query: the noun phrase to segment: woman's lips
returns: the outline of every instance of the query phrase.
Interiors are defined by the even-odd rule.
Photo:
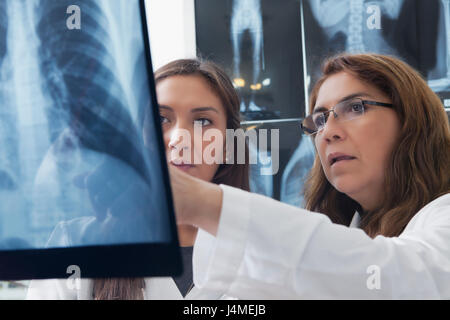
[[[336,152],[335,152],[328,155],[328,159],[330,166],[333,166],[339,163],[344,163],[357,158],[347,154]]]
[[[337,167],[342,165],[343,164],[347,163],[352,160],[357,159],[355,158],[351,158],[347,159],[341,159],[336,161],[331,164],[331,167]]]
[[[195,167],[194,165],[182,163],[183,162],[178,163],[175,163],[172,161],[169,163],[173,165],[176,167],[181,170],[186,171],[187,171]]]

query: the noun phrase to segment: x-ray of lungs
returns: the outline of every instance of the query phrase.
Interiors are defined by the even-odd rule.
[[[0,141],[2,147],[0,151],[0,250],[7,250],[169,242],[173,240],[163,174],[163,163],[158,152],[159,140],[153,125],[144,140],[144,117],[152,107],[149,79],[145,56],[144,38],[139,0],[1,0],[0,5]]]

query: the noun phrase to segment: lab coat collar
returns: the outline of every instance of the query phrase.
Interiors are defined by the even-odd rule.
[[[356,210],[354,214],[354,215],[350,224],[349,227],[354,228],[359,228],[360,224],[360,221],[361,219],[359,214]]]

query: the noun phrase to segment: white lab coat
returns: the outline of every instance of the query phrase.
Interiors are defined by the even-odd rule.
[[[93,280],[89,279],[81,279],[80,284],[78,288],[74,286],[75,283],[70,280],[62,279],[50,279],[48,280],[31,280],[27,293],[26,300],[92,300],[92,292]],[[145,278],[144,300],[180,300],[184,299],[189,300],[196,299],[201,290],[194,286],[190,292],[184,298],[181,294],[173,279],[169,277],[153,277],[149,278]],[[211,294],[206,295],[202,292],[202,297],[206,299],[232,299],[230,297]]]
[[[208,295],[228,295],[243,299],[438,299],[450,299],[450,193],[440,197],[422,208],[411,220],[400,236],[391,238],[379,236],[372,239],[363,230],[356,228],[359,224],[359,214],[354,215],[351,227],[333,224],[327,216],[290,206],[260,195],[221,185],[223,192],[223,202],[217,238],[203,231],[199,231],[194,249],[194,282],[204,295],[198,297],[207,299]]]
[[[27,291],[27,300],[92,300],[93,280],[89,279],[80,279],[77,288],[77,282],[72,279],[51,279],[47,280],[32,280]],[[190,292],[183,298],[174,280],[170,277],[150,277],[145,279],[144,299],[151,300],[168,300],[191,299],[196,299],[200,290],[194,286]],[[93,218],[80,218],[58,224],[51,236],[49,242],[50,245],[55,246],[69,247],[76,243],[80,243],[80,239],[87,233],[86,230],[92,227]],[[234,298],[213,293],[206,294],[202,293],[203,299],[232,299]]]

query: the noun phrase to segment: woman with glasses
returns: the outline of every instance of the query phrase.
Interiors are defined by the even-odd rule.
[[[194,251],[194,277],[197,286],[208,292],[218,292],[244,299],[325,298],[390,299],[415,298],[450,298],[450,128],[442,103],[416,71],[404,63],[392,57],[373,54],[349,55],[344,54],[328,60],[324,65],[322,78],[317,82],[311,94],[309,115],[302,123],[303,131],[313,139],[317,155],[305,190],[306,210],[293,207],[265,197],[222,185],[218,186],[190,177],[175,169],[171,173],[178,223],[195,225],[200,229]],[[206,257],[206,264],[199,262]]]

